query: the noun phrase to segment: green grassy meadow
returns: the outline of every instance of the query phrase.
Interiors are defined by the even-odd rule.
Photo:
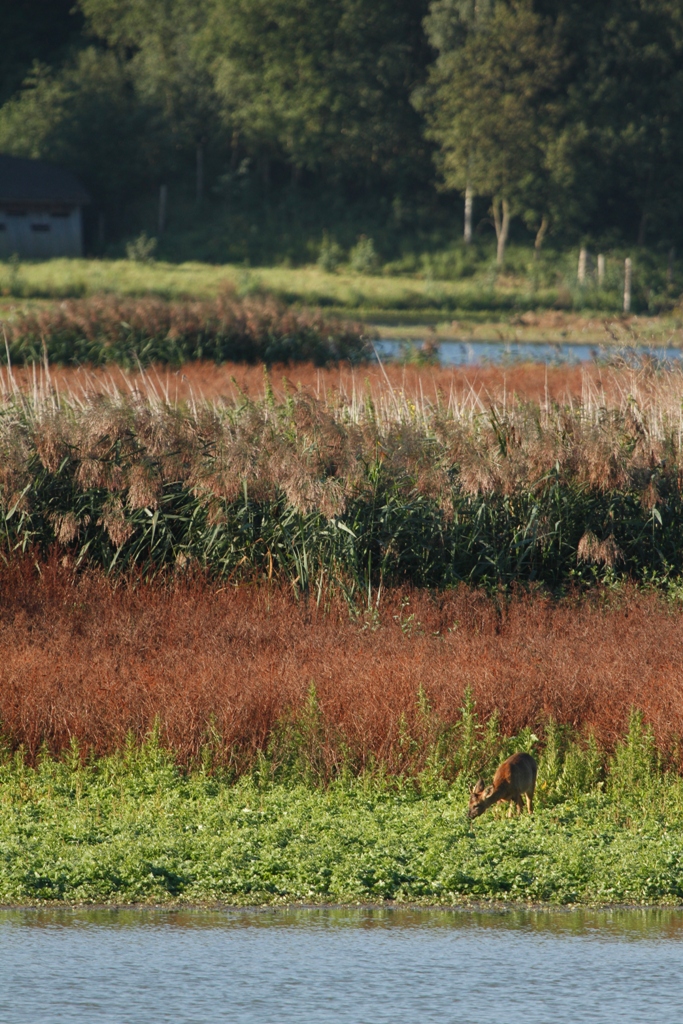
[[[576,749],[559,773],[550,756],[542,757],[535,815],[508,819],[501,805],[472,823],[466,817],[467,785],[463,774],[451,786],[438,777],[404,780],[373,776],[341,778],[323,789],[300,779],[269,779],[266,765],[235,782],[201,769],[182,773],[156,742],[84,765],[77,756],[58,761],[45,757],[35,768],[26,766],[21,757],[6,758],[0,769],[0,903],[41,904],[45,902],[146,903],[223,902],[236,905],[397,901],[444,905],[483,900],[561,904],[680,904],[683,900],[683,780],[647,765],[647,737],[634,726],[599,781],[578,766]]]
[[[348,310],[389,311],[396,310],[430,312],[468,307],[504,310],[514,305],[519,291],[514,282],[493,287],[490,272],[488,282],[465,280],[437,280],[418,275],[370,275],[348,271],[326,272],[315,265],[297,268],[279,267],[251,268],[232,264],[218,265],[199,263],[136,262],[129,260],[64,259],[14,264],[5,263],[0,270],[0,289],[16,297],[75,297],[104,292],[135,296],[152,294],[165,298],[214,298],[225,285],[232,285],[240,295],[266,292],[290,301]],[[552,303],[556,292],[546,288],[537,293],[535,301],[542,306]]]

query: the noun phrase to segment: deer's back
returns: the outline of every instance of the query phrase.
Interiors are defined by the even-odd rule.
[[[501,764],[494,775],[493,786],[495,790],[503,788],[515,796],[524,793],[532,794],[535,786],[537,771],[537,765],[535,760],[530,754],[517,752]]]

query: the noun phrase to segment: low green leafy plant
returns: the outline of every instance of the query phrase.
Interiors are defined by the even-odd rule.
[[[508,819],[493,810],[473,824],[465,817],[470,771],[463,768],[450,784],[434,777],[429,785],[375,771],[357,778],[346,772],[326,787],[298,778],[310,756],[310,739],[319,734],[313,693],[302,720],[290,733],[293,775],[281,782],[262,765],[236,783],[219,771],[180,771],[154,733],[141,748],[129,742],[118,755],[83,761],[76,746],[60,761],[44,755],[35,767],[27,767],[20,752],[0,762],[0,899],[3,903],[88,902],[126,903],[213,902],[240,904],[383,901],[441,904],[486,900],[510,902],[678,904],[683,897],[683,781],[650,767],[648,742],[636,720],[612,759],[602,753],[614,785],[589,782],[590,769],[571,795],[558,796],[557,783],[571,758],[591,761],[590,748],[567,745],[559,758],[560,739],[548,737],[540,775],[556,789],[552,800],[541,790],[534,815]],[[473,709],[465,706],[459,735],[460,763],[475,768],[481,731],[473,726]],[[646,768],[658,782],[633,813]],[[531,740],[510,737],[500,742],[505,749]],[[627,792],[622,784],[627,776],[638,787]]]

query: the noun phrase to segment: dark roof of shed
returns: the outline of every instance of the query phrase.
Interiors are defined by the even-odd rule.
[[[90,202],[90,196],[74,174],[67,169],[39,160],[20,158],[0,154],[0,202],[27,203],[61,203],[80,205]]]

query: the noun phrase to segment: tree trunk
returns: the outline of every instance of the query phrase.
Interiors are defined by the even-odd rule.
[[[639,227],[638,238],[637,242],[638,246],[643,246],[645,243],[648,220],[649,220],[649,213],[645,210],[641,217]]]
[[[580,250],[577,273],[577,279],[579,284],[583,286],[586,280],[587,260],[587,249],[583,246]]]
[[[542,221],[536,234],[534,245],[534,259],[537,259],[540,253],[544,238],[549,225],[549,221],[547,216],[545,213],[542,217]]]
[[[158,234],[161,235],[164,233],[166,227],[168,191],[166,184],[161,184],[159,192],[158,225]]]
[[[632,270],[632,262],[630,258],[626,258],[625,263],[624,286],[624,292],[623,307],[624,313],[630,313],[631,307]]]
[[[473,193],[471,188],[468,184],[465,191],[464,218],[464,242],[467,246],[471,243],[472,239],[473,198]]]
[[[230,168],[233,173],[238,169],[239,147],[240,137],[238,131],[233,131],[231,141],[231,147]]]
[[[204,185],[204,144],[201,142],[197,144],[196,153],[196,202],[198,206],[202,204]]]
[[[505,198],[501,201],[494,199],[492,206],[495,227],[497,238],[497,253],[496,262],[499,267],[503,265],[505,249],[509,233],[510,217],[509,203]]]
[[[259,160],[261,174],[264,191],[268,193],[270,189],[271,175],[270,159],[266,156],[262,154]]]

